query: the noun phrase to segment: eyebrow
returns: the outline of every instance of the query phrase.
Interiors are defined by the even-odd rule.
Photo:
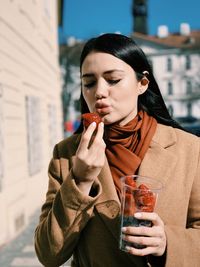
[[[102,74],[110,74],[114,72],[125,72],[122,70],[117,69],[114,69],[106,71]],[[86,78],[84,77],[88,78],[86,77],[92,77],[95,75],[92,73],[86,73],[82,75],[81,74],[81,78]]]

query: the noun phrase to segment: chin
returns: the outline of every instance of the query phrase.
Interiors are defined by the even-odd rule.
[[[105,125],[108,125],[113,124],[119,121],[120,120],[112,117],[113,116],[106,115],[102,117],[102,120]]]

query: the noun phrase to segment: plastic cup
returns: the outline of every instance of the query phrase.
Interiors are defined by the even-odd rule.
[[[153,212],[157,201],[158,195],[162,188],[162,183],[158,180],[148,177],[137,175],[130,175],[128,176],[121,177],[122,187],[121,213],[121,227],[131,226],[138,227],[142,226],[151,227],[152,225],[151,221],[147,220],[140,220],[134,217],[135,212]],[[120,244],[120,249],[126,251],[125,246],[131,246],[137,248],[144,248],[144,246],[135,243],[131,243],[126,241],[122,239],[122,233],[121,231],[119,246]]]

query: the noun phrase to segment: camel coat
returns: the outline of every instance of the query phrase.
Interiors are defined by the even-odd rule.
[[[72,161],[80,140],[80,135],[74,135],[55,146],[53,158],[49,167],[49,185],[45,203],[42,207],[40,221],[35,232],[35,248],[39,259],[45,267],[56,267],[61,265],[73,255],[74,260],[71,266],[78,267],[140,267],[147,266],[146,257],[140,257],[131,255],[118,249],[120,222],[120,205],[107,160],[93,186],[93,196],[87,196],[80,192],[75,183],[74,178],[70,170],[72,166]],[[156,132],[139,170],[139,174],[152,177],[161,180],[164,186],[159,195],[156,211],[164,222],[167,239],[166,264],[155,264],[151,266],[182,267],[200,267],[200,261],[200,142],[199,138],[178,129],[158,124]]]

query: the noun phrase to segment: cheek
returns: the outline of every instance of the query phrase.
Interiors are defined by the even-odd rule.
[[[117,98],[118,98],[118,106],[123,114],[123,115],[132,111],[133,109],[134,111],[137,107],[137,103],[138,99],[137,89],[136,86],[132,83],[130,83],[134,85],[135,86],[130,86],[130,84],[128,84],[120,90],[122,92],[123,90],[123,93],[120,93]]]
[[[137,95],[135,94],[126,94],[128,95],[124,95],[121,100],[120,103],[121,108],[126,112],[129,111],[127,112],[131,111],[131,110],[136,108],[137,104]]]
[[[92,93],[93,92],[88,91],[90,92],[86,92],[82,91],[83,96],[85,100],[85,101],[87,104],[90,110],[90,108],[91,108],[94,101],[94,97]]]
[[[132,102],[133,103],[137,102],[138,97],[138,93],[137,91],[138,89],[136,84],[131,81],[127,82],[123,87],[122,89],[121,87],[121,92],[124,92],[122,93],[121,94],[121,100],[128,103]],[[133,86],[130,86],[131,85]]]

